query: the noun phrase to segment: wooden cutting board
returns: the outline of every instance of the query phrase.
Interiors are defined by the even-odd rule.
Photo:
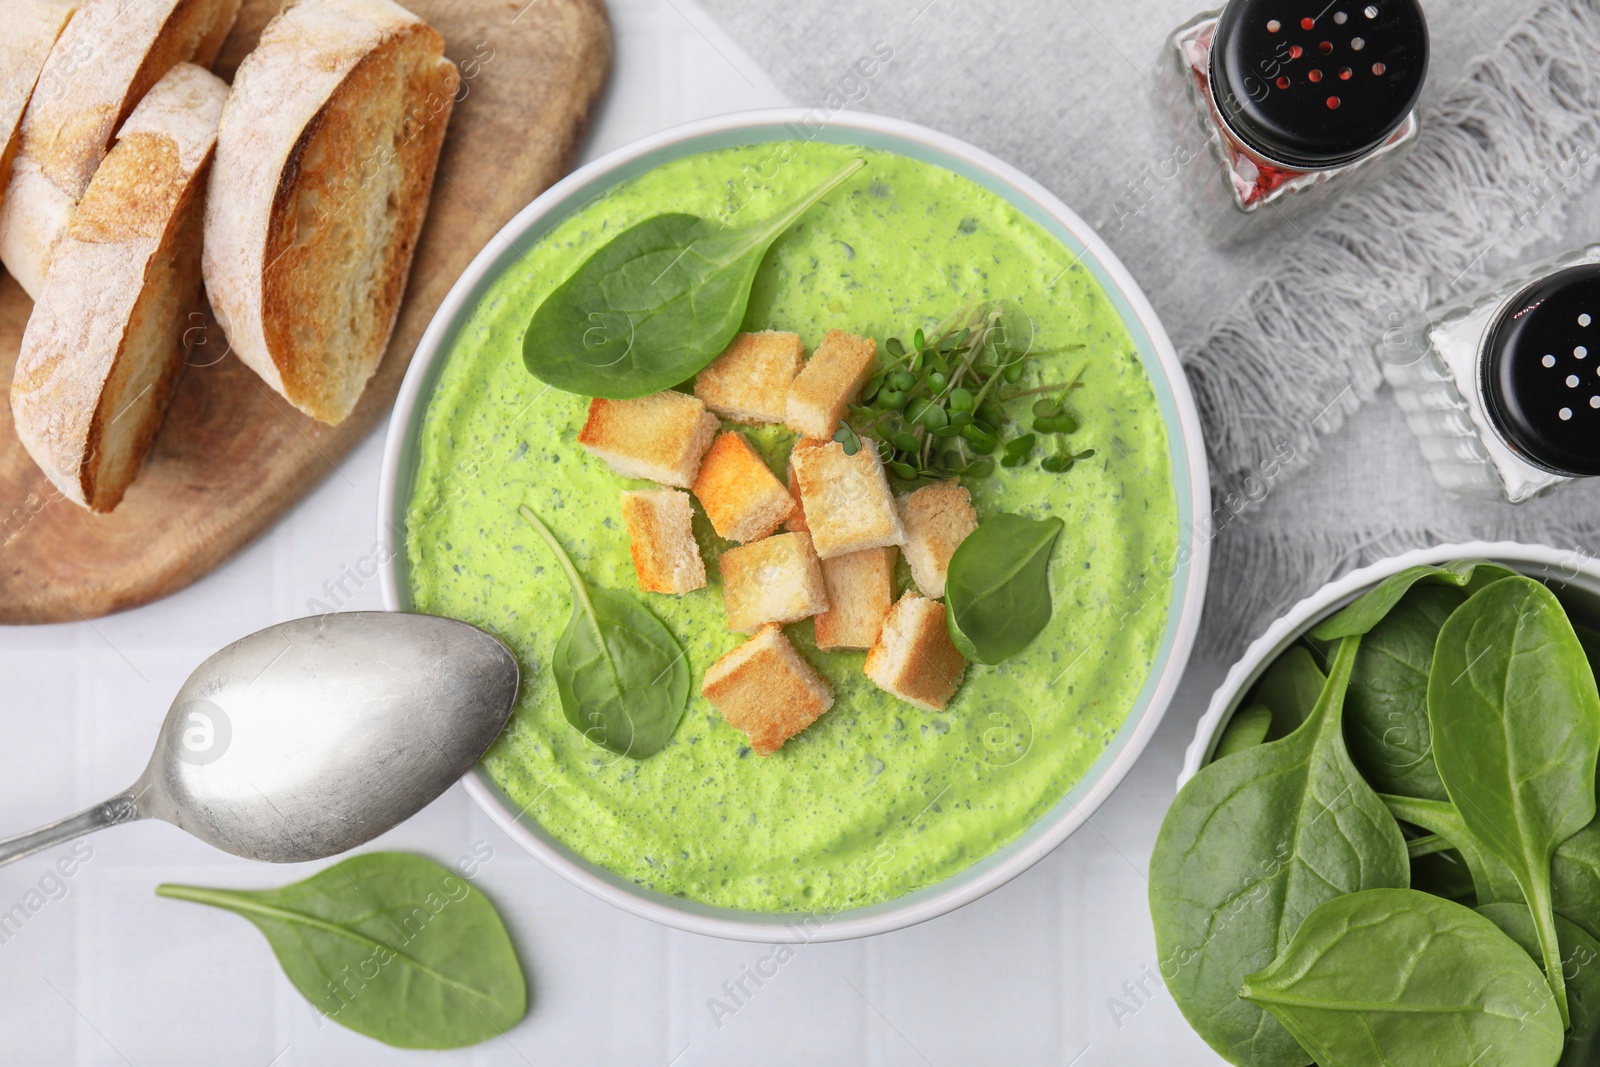
[[[408,0],[407,6],[439,30],[463,76],[406,296],[391,345],[353,414],[334,428],[300,414],[231,354],[221,330],[203,312],[193,315],[187,369],[145,468],[114,513],[96,516],[63,499],[34,465],[14,433],[9,403],[0,403],[0,623],[46,623],[94,617],[147,603],[192,583],[243,547],[326,477],[339,477],[340,460],[390,411],[412,353],[439,304],[469,262],[512,215],[568,171],[609,71],[613,45],[603,0]],[[0,400],[7,395],[31,303],[12,278],[0,276]],[[228,80],[281,2],[248,0],[215,68]]]

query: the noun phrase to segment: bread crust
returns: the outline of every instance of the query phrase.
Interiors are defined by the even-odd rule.
[[[236,18],[241,0],[84,0],[49,52],[22,121],[12,183],[0,208],[0,259],[28,293],[37,298],[45,280],[54,248],[65,233],[75,206],[84,194],[119,130],[153,86],[180,62],[209,66]]]
[[[200,67],[181,63],[160,80],[123,126],[117,143],[97,172],[59,245],[23,338],[10,395],[17,435],[44,472],[67,498],[94,511],[111,511],[120,501],[153,440],[182,367],[183,312],[199,303],[200,204],[227,85]]]
[[[437,32],[391,0],[303,0],[268,23],[258,46],[240,66],[224,113],[207,204],[204,272],[207,291],[235,354],[297,408],[328,424],[346,417],[381,360],[399,312],[459,79]]]
[[[19,141],[22,119],[36,87],[39,76],[54,45],[78,6],[78,0],[0,0],[0,25],[6,28],[0,36],[0,205],[3,200]]]

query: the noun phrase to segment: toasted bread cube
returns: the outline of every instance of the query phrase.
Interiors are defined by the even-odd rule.
[[[732,541],[747,543],[766,537],[779,527],[795,508],[795,501],[742,433],[725,432],[717,436],[705,456],[692,488],[718,535]]]
[[[875,642],[867,654],[864,672],[873,683],[902,700],[929,711],[942,711],[959,685],[967,662],[949,637],[944,604],[915,595],[908,591],[891,609]]]
[[[811,358],[789,387],[786,424],[803,437],[821,440],[831,439],[837,429],[847,404],[853,400],[865,380],[871,375],[874,364],[875,341],[858,337],[839,330],[833,330],[828,333]]]
[[[621,508],[630,538],[630,547],[641,591],[680,594],[705,587],[707,583],[706,570],[692,531],[692,506],[688,493],[675,488],[649,491],[622,491]]]
[[[820,563],[814,553],[809,534],[786,533],[728,550],[719,559],[729,629],[738,632],[753,632],[766,624],[798,621],[829,609],[827,590]]]
[[[732,726],[748,735],[753,749],[763,757],[777,751],[786,741],[813,723],[833,705],[833,694],[825,679],[796,652],[778,625],[768,624],[753,637],[717,661],[707,670],[700,692]]]
[[[879,456],[874,446],[866,443],[852,456],[846,454],[841,443],[829,442],[795,451],[791,457],[808,528],[819,558],[826,559],[862,550],[901,544],[905,533]]]
[[[923,596],[933,599],[943,598],[949,563],[956,549],[978,526],[977,515],[970,502],[970,494],[956,480],[951,480],[924,487],[897,499],[897,508],[905,530],[904,551],[915,582]]]
[[[830,609],[817,615],[814,621],[817,648],[825,650],[845,648],[868,650],[876,640],[893,602],[893,575],[896,550],[892,547],[869,549],[836,557],[821,562]]]
[[[743,423],[782,424],[786,420],[788,392],[791,384],[804,365],[804,349],[798,334],[769,330],[756,333],[740,333],[720,356],[697,374],[693,393],[704,402],[707,408],[724,418]]]
[[[703,458],[720,424],[699,399],[680,392],[669,390],[630,400],[592,399],[586,421],[578,437],[579,443],[624,477],[647,479],[661,484],[687,489],[694,484]]]
[[[807,448],[818,447],[825,443],[804,438],[798,438],[792,448],[786,476],[788,489],[796,504],[795,509],[784,523],[784,528],[792,532],[810,532],[805,517],[793,460],[793,454]]]

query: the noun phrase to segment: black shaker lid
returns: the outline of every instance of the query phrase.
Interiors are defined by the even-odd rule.
[[[1600,263],[1562,269],[1540,280],[1515,296],[1491,327],[1485,343],[1482,364],[1482,386],[1486,409],[1506,440],[1537,463],[1558,472],[1578,476],[1600,476]]]
[[[1246,145],[1268,159],[1293,167],[1320,168],[1349,162],[1380,146],[1404,121],[1415,106],[1428,66],[1429,40],[1424,14],[1415,0],[1232,0],[1222,13],[1213,37],[1210,78],[1214,100],[1230,128]]]

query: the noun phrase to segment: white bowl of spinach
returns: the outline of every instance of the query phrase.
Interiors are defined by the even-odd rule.
[[[1218,690],[1198,730],[1152,856],[1149,895],[1164,981],[1196,1031],[1229,1062],[1252,1067],[1471,1064],[1475,1067],[1570,1067],[1600,1058],[1600,821],[1596,821],[1596,766],[1600,743],[1600,564],[1580,552],[1506,543],[1476,543],[1420,550],[1356,571],[1301,602],[1252,645]]]

